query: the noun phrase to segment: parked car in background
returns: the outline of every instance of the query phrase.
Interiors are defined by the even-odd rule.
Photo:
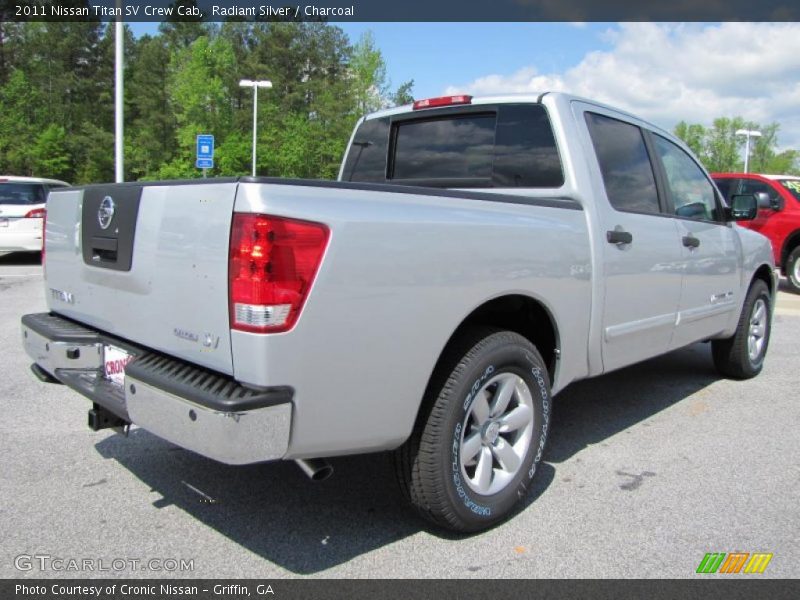
[[[757,231],[770,239],[773,249],[775,262],[796,292],[800,292],[800,177],[784,175],[770,175],[746,173],[713,173],[712,177],[727,200],[738,194],[759,195],[759,210],[756,219],[749,221],[741,221],[741,225]]]
[[[27,177],[7,176],[0,176],[0,252],[30,251],[37,252],[42,251],[43,225],[47,195],[51,189],[69,187],[68,183],[59,180]]]

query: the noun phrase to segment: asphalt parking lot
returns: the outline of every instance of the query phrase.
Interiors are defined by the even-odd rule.
[[[762,577],[796,577],[800,550],[800,437],[800,356],[800,295],[780,291],[767,363],[760,377],[743,383],[720,379],[713,369],[708,345],[699,344],[598,379],[574,384],[556,398],[549,445],[532,499],[516,517],[489,532],[469,537],[452,536],[427,526],[401,502],[387,454],[334,459],[335,476],[322,483],[311,483],[294,464],[271,464],[243,467],[227,467],[175,447],[142,430],[133,428],[128,438],[112,433],[93,433],[85,426],[88,401],[63,386],[43,384],[34,379],[19,340],[20,315],[45,309],[41,269],[34,258],[21,255],[0,256],[0,453],[0,577],[243,577],[276,578],[303,576],[362,578],[698,577],[694,571],[707,552],[766,552],[774,555]],[[92,561],[96,572],[57,571],[49,560],[19,558],[33,556]]]

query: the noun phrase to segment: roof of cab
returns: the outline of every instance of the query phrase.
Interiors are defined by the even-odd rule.
[[[661,127],[626,110],[588,98],[564,92],[552,91],[545,91],[536,93],[512,93],[481,96],[473,96],[468,104],[458,104],[457,106],[512,103],[541,103],[544,97],[552,98],[559,102],[582,102],[623,115],[633,120],[645,123],[652,129],[665,134],[668,138],[677,139],[674,135]],[[401,106],[385,109],[366,115],[365,120],[413,112],[413,103]],[[423,113],[427,110],[435,110],[440,107],[418,109],[418,112]]]

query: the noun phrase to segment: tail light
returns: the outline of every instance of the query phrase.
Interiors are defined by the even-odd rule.
[[[26,218],[45,218],[46,212],[45,208],[38,208],[32,210],[28,212],[23,216]]]
[[[252,214],[234,214],[231,235],[229,265],[229,300],[231,329],[261,333],[285,332],[293,327],[298,318],[313,282],[329,239],[329,229],[323,224],[271,216]]]
[[[472,100],[472,95],[455,95],[453,96],[445,96],[419,100],[413,103],[413,110],[417,110],[421,109],[457,105],[471,104]]]

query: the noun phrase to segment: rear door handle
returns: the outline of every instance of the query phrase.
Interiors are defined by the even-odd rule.
[[[609,243],[618,245],[627,244],[631,244],[633,240],[632,234],[628,232],[624,231],[614,230],[608,230],[606,236]]]
[[[688,248],[693,249],[698,248],[700,244],[700,240],[692,235],[683,236],[682,241],[683,245]]]

